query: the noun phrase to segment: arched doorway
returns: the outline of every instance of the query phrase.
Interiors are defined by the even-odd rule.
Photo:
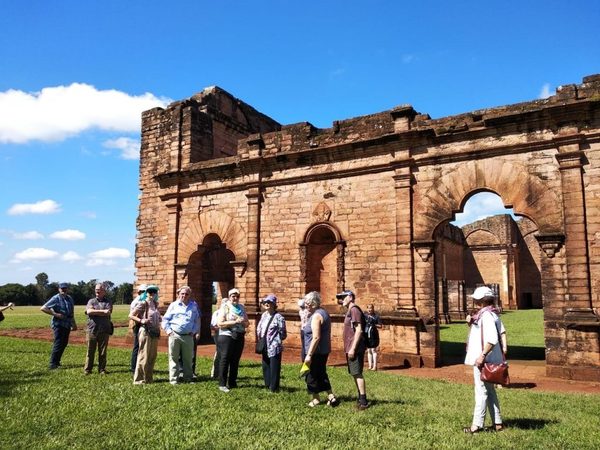
[[[506,208],[500,196],[488,190],[469,193],[465,198],[461,213],[455,214],[456,220],[440,225],[434,233],[436,243],[435,252],[436,294],[440,324],[440,347],[442,359],[447,362],[456,362],[464,356],[463,342],[456,342],[450,328],[463,328],[462,319],[475,308],[470,296],[477,286],[486,285],[496,293],[498,307],[502,312],[502,317],[508,329],[512,329],[511,338],[511,357],[515,359],[544,360],[544,339],[540,261],[541,249],[534,236],[538,229],[534,221],[524,216],[514,215],[512,208]],[[523,334],[513,331],[521,328],[523,323],[528,323],[530,334]]]
[[[235,256],[217,234],[212,233],[205,236],[202,243],[195,252],[191,255],[187,266],[188,282],[196,297],[200,299],[200,306],[202,314],[201,339],[205,341],[210,341],[210,322],[212,313],[213,299],[220,303],[221,298],[227,296],[227,291],[234,286],[235,276],[231,261],[235,261]]]
[[[304,293],[320,291],[323,305],[336,305],[335,294],[344,289],[344,251],[345,243],[340,237],[338,230],[331,223],[319,223],[309,229],[301,246],[301,270],[304,282]]]

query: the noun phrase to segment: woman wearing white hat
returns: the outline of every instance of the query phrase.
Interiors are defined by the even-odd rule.
[[[220,308],[217,322],[219,333],[218,341],[220,358],[219,365],[219,389],[223,392],[227,393],[232,388],[237,387],[237,379],[239,363],[244,348],[245,334],[249,321],[244,306],[239,303],[240,297],[240,292],[237,288],[233,288],[228,293],[228,301]]]
[[[481,381],[481,368],[484,362],[500,364],[503,360],[503,353],[506,349],[499,336],[505,333],[504,325],[498,316],[499,312],[494,306],[495,295],[492,290],[485,286],[475,289],[472,297],[478,309],[472,317],[467,315],[467,322],[470,328],[465,364],[473,366],[473,372],[475,392],[475,404],[472,425],[463,429],[465,433],[473,434],[484,430],[484,425],[486,413],[486,408],[489,409],[493,423],[492,430],[500,432],[504,429],[498,400],[494,383]]]

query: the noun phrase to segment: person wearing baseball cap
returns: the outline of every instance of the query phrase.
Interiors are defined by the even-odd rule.
[[[52,316],[51,325],[54,336],[54,340],[49,363],[49,369],[51,370],[60,368],[61,363],[61,358],[68,344],[70,332],[77,330],[77,327],[74,315],[74,302],[71,296],[67,292],[69,288],[69,284],[65,282],[61,282],[58,286],[59,292],[48,300],[40,309],[43,312]]]
[[[493,413],[492,422],[493,420],[492,430],[499,431],[504,430],[495,384],[481,381],[481,368],[484,362],[499,363],[503,361],[503,347],[500,336],[505,330],[499,316],[499,312],[494,305],[496,297],[493,291],[488,286],[482,286],[475,289],[471,296],[478,310],[472,317],[467,316],[467,322],[470,326],[465,364],[473,366],[473,372],[475,396],[475,404],[472,423],[470,427],[464,427],[464,433],[473,434],[483,431],[487,408]]]
[[[364,361],[366,346],[364,335],[366,328],[366,320],[363,311],[356,304],[356,299],[354,291],[346,290],[336,295],[338,301],[346,310],[343,328],[343,339],[347,362],[348,371],[353,378],[358,392],[357,409],[362,410],[369,408],[366,391],[366,383],[363,375]]]

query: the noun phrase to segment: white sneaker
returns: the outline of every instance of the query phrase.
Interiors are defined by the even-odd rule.
[[[230,389],[226,386],[219,386],[219,390],[225,393],[229,393],[230,391]]]

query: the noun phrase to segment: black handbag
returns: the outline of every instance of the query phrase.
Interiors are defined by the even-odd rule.
[[[256,340],[255,349],[255,353],[258,354],[262,354],[266,351],[267,347],[267,340],[266,336],[270,325],[276,313],[274,313],[271,317],[265,329],[264,335]]]

